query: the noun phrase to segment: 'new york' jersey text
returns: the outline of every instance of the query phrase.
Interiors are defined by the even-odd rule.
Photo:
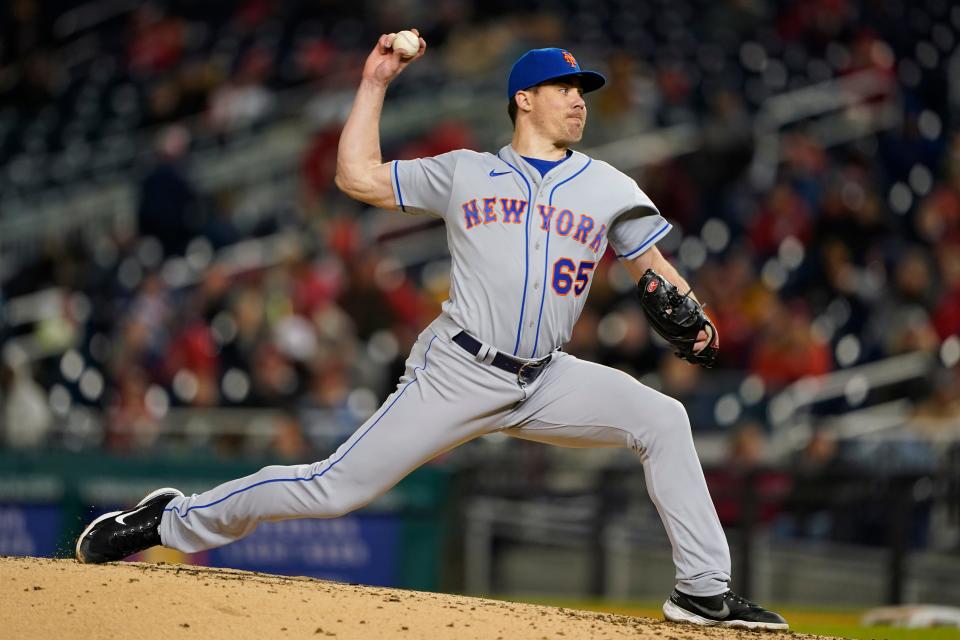
[[[495,154],[459,150],[427,158],[392,163],[395,202],[404,212],[436,215],[444,219],[452,260],[450,294],[442,309],[460,326],[480,340],[508,354],[524,358],[540,358],[568,341],[591,286],[593,272],[609,243],[620,258],[635,258],[667,234],[671,227],[635,181],[613,167],[577,152],[543,177],[508,145]]]

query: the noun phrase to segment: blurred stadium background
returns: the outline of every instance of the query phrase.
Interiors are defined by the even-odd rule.
[[[609,86],[589,100],[590,122],[581,148],[633,175],[676,227],[661,244],[692,282],[720,327],[722,367],[709,371],[687,366],[650,336],[624,271],[607,255],[568,351],[624,370],[684,402],[734,556],[736,587],[754,600],[801,605],[957,604],[960,600],[960,237],[960,6],[947,0],[748,0],[435,2],[8,0],[0,12],[0,555],[70,555],[72,538],[94,511],[130,503],[157,485],[196,491],[267,464],[321,460],[377,407],[394,384],[409,346],[446,297],[448,264],[443,229],[429,220],[371,210],[338,194],[333,184],[336,143],[364,58],[378,34],[416,25],[431,46],[391,89],[382,125],[385,158],[419,157],[462,147],[494,149],[510,140],[503,88],[510,63],[528,47],[563,46],[608,75]],[[338,520],[268,524],[242,543],[184,560],[369,583],[479,593],[659,600],[673,583],[669,548],[635,458],[626,452],[567,450],[489,436],[434,461],[369,508]]]

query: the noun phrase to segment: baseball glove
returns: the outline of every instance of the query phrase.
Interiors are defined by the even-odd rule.
[[[701,305],[688,294],[682,295],[678,292],[677,288],[651,269],[647,269],[638,283],[638,294],[642,308],[654,330],[676,349],[675,356],[710,369],[715,364],[718,356],[717,335],[715,327],[705,314]],[[708,324],[712,330],[712,337],[708,346],[694,354],[694,347],[698,335]]]

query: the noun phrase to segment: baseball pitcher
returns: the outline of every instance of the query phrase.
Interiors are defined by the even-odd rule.
[[[569,338],[589,292],[595,268],[609,244],[639,286],[638,293],[653,326],[675,346],[681,356],[709,367],[716,355],[718,337],[684,280],[655,246],[672,228],[635,181],[611,166],[574,150],[588,121],[584,95],[605,85],[602,74],[582,69],[571,52],[556,48],[530,50],[514,63],[507,82],[508,113],[515,127],[511,143],[494,153],[460,150],[416,160],[383,162],[380,149],[379,120],[387,87],[405,68],[424,55],[426,44],[417,34],[420,49],[408,57],[392,47],[396,34],[383,34],[367,58],[358,91],[339,144],[336,183],[347,195],[375,207],[443,218],[451,257],[450,292],[441,314],[418,336],[398,385],[376,413],[326,460],[295,466],[272,466],[191,497],[173,489],[158,489],[132,509],[100,516],[80,535],[75,551],[81,563],[114,561],[156,544],[191,553],[224,545],[250,534],[260,522],[296,518],[333,518],[367,505],[424,462],[466,441],[495,432],[565,447],[629,447],[643,465],[648,490],[670,538],[677,583],[662,608],[667,619],[703,625],[787,629],[784,618],[730,592],[730,556],[693,444],[688,416],[682,404],[617,370],[579,359],[560,350]]]

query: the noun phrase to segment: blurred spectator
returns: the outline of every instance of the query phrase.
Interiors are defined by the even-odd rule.
[[[829,347],[811,330],[811,319],[805,305],[797,301],[786,306],[778,301],[772,305],[771,312],[751,356],[750,370],[761,377],[768,388],[778,389],[803,377],[821,375],[829,372],[833,366]]]
[[[294,258],[291,262],[292,289],[291,294],[294,313],[311,320],[340,295],[344,286],[344,270],[342,265],[331,257],[312,261],[305,253]]]
[[[749,237],[756,255],[760,258],[768,257],[777,253],[782,243],[789,238],[797,240],[803,245],[807,245],[812,237],[812,215],[806,203],[788,184],[781,182],[774,186],[760,207],[749,228]]]
[[[944,159],[943,181],[935,186],[929,195],[920,203],[916,217],[916,230],[921,239],[932,245],[944,242],[960,242],[960,133],[954,133]]]
[[[732,430],[731,436],[728,442],[727,465],[735,470],[748,471],[763,465],[767,460],[765,432],[761,426],[753,422],[741,423]]]
[[[134,74],[152,75],[172,69],[179,61],[184,47],[185,28],[182,20],[174,16],[167,15],[163,7],[153,2],[147,2],[134,9],[131,15],[127,56],[129,67]]]
[[[918,403],[908,424],[909,428],[916,433],[924,435],[930,440],[934,440],[949,436],[960,439],[960,371],[956,367],[938,371],[933,380],[934,384],[932,392]]]
[[[956,242],[960,237],[960,187],[949,184],[945,184],[934,191],[920,206],[916,219],[917,231],[919,236],[928,243],[934,245],[945,240]]]
[[[721,196],[725,189],[740,178],[749,165],[754,155],[755,137],[753,120],[742,97],[736,92],[721,88],[708,97],[708,109],[701,130],[700,148],[691,158],[691,172],[698,183],[705,199],[712,201]]]
[[[241,62],[235,76],[229,79],[211,95],[209,109],[209,121],[214,131],[225,133],[245,128],[260,122],[273,110],[275,98],[264,82],[272,64],[271,55],[264,49],[252,49]]]
[[[729,527],[743,527],[769,523],[777,517],[780,510],[780,504],[791,488],[792,482],[788,474],[769,468],[766,434],[760,424],[752,422],[743,422],[736,425],[729,433],[726,459],[721,468],[708,470],[706,475],[721,523]]]
[[[0,107],[9,104],[19,108],[25,113],[37,113],[55,97],[57,90],[63,81],[63,74],[57,60],[49,50],[52,39],[50,10],[37,0],[13,0],[0,9],[0,100]]]
[[[155,442],[159,434],[159,417],[148,407],[147,396],[149,386],[147,373],[134,366],[124,370],[116,380],[116,390],[111,394],[107,410],[107,429],[105,443],[108,449],[118,452],[127,452],[148,448]]]
[[[299,463],[303,460],[309,448],[302,432],[301,424],[294,413],[286,412],[277,419],[271,448],[271,456],[283,461],[287,461]]]
[[[571,338],[564,348],[567,352],[582,359],[595,360],[599,345],[598,338],[598,327],[600,320],[599,316],[595,310],[591,308],[583,311],[572,332]]]
[[[811,136],[793,132],[785,132],[782,144],[784,165],[781,170],[784,179],[790,183],[797,195],[803,199],[811,210],[815,210],[821,200],[823,192],[823,179],[827,175],[830,164],[830,160],[824,148]]]
[[[144,120],[145,125],[161,125],[178,117],[181,113],[181,95],[179,85],[174,78],[164,78],[153,82],[146,90],[147,94],[146,114]]]
[[[149,321],[141,316],[129,315],[120,321],[114,329],[115,334],[110,342],[110,350],[108,368],[116,384],[125,379],[131,372],[143,370],[159,377],[163,369],[164,350],[167,344],[167,333],[152,333]]]
[[[801,475],[808,476],[820,474],[827,474],[841,464],[838,455],[838,446],[836,438],[832,433],[825,429],[817,429],[811,433],[805,445],[795,457],[793,463],[795,471]]]
[[[337,125],[327,127],[315,133],[301,161],[301,172],[302,178],[301,195],[302,203],[307,214],[319,214],[323,213],[319,205],[328,194],[335,191],[334,178],[336,171],[336,156],[341,127]]]
[[[165,379],[171,382],[184,373],[194,378],[195,391],[190,401],[193,406],[212,406],[218,403],[219,398],[217,381],[220,373],[220,365],[218,355],[218,348],[212,331],[208,325],[199,318],[195,318],[183,325],[178,333],[173,336],[167,349],[164,365]]]
[[[658,90],[662,99],[658,116],[659,123],[663,126],[670,126],[696,122],[697,118],[696,114],[690,106],[690,98],[693,91],[693,83],[690,70],[680,59],[665,59],[657,66],[656,79]]]
[[[131,302],[127,313],[130,320],[145,325],[153,350],[158,351],[162,349],[165,336],[165,332],[175,310],[165,281],[161,274],[154,271],[145,275],[138,292]]]
[[[23,113],[32,113],[41,110],[54,99],[57,93],[61,88],[64,79],[58,66],[52,58],[52,54],[45,52],[35,52],[25,56],[13,70],[12,85],[8,93],[8,102]]]
[[[205,215],[202,223],[199,227],[199,231],[208,242],[211,248],[217,250],[234,244],[244,239],[244,235],[234,222],[234,214],[238,208],[236,193],[232,190],[220,190],[214,196],[212,200],[203,207]]]
[[[592,113],[597,115],[595,122],[598,126],[624,137],[637,134],[647,130],[653,126],[659,94],[652,78],[653,71],[630,51],[616,50],[607,57],[607,85],[591,104]]]
[[[779,520],[778,528],[789,536],[817,539],[826,539],[832,535],[840,496],[836,490],[836,482],[845,476],[847,468],[839,457],[837,440],[833,434],[822,429],[812,431],[803,448],[796,454],[791,463],[794,479],[793,489],[784,504],[784,513]]]
[[[200,54],[184,62],[177,77],[179,99],[177,112],[180,117],[193,115],[201,113],[206,109],[210,93],[223,81],[221,70],[210,60]]]
[[[254,356],[249,397],[239,397],[247,406],[266,407],[286,406],[301,390],[302,380],[300,375],[289,359],[271,342],[264,342],[257,346]]]
[[[891,355],[917,350],[931,351],[939,347],[940,341],[931,322],[930,314],[938,284],[935,279],[930,261],[926,252],[918,247],[912,247],[905,251],[894,268],[893,290],[887,293],[873,310],[871,318],[871,333],[884,347],[884,352]]]
[[[597,359],[614,367],[639,375],[655,370],[660,358],[660,351],[654,345],[651,337],[652,333],[645,316],[639,306],[631,301],[621,305],[603,317],[597,327],[597,336],[600,342]]]
[[[197,231],[201,215],[200,199],[191,181],[186,174],[185,157],[190,145],[190,135],[184,127],[176,125],[162,129],[157,140],[156,163],[140,183],[138,215],[139,230],[142,235],[155,237],[161,244],[165,255],[181,254],[190,240]]]
[[[359,422],[348,406],[348,399],[352,386],[347,367],[338,359],[315,362],[306,391],[299,403],[298,414],[311,443],[319,451],[332,451],[350,434],[355,430]]]
[[[251,284],[238,287],[232,292],[226,311],[214,321],[221,345],[220,354],[223,371],[234,369],[241,371],[249,371],[255,366],[254,355],[258,344],[265,340],[268,334],[268,327],[266,322],[263,291],[258,287]]]
[[[49,45],[52,36],[51,29],[50,15],[46,15],[42,3],[37,0],[12,0],[0,12],[0,22],[3,26],[0,39],[5,44],[0,50],[0,65],[21,61],[32,52]]]
[[[0,367],[0,409],[2,409],[2,424],[5,428],[1,434],[4,445],[13,449],[36,448],[45,444],[53,422],[53,418],[44,390],[32,378],[27,362],[13,363],[4,362]]]
[[[852,261],[858,265],[866,265],[869,260],[876,257],[880,243],[890,235],[890,226],[884,218],[882,204],[877,195],[871,190],[870,177],[865,169],[853,163],[849,163],[840,170],[834,170],[823,197],[821,216],[816,225],[816,239],[818,245],[829,241],[840,242],[849,253]]]
[[[369,251],[356,257],[354,261],[347,265],[349,282],[338,303],[355,324],[357,336],[366,341],[378,330],[392,326],[397,319],[395,312],[388,300],[383,285],[390,281],[386,278],[393,268],[377,252]],[[402,274],[396,273],[392,277],[403,278]]]
[[[960,337],[960,241],[949,243],[945,242],[938,246],[936,255],[939,272],[942,281],[939,290],[941,292],[933,313],[933,324],[940,338],[944,339],[952,335]]]
[[[847,298],[855,298],[860,296],[863,291],[863,270],[854,263],[852,254],[841,236],[825,239],[818,248],[821,261],[820,269],[823,271],[824,283],[831,294]]]
[[[161,373],[166,350],[168,345],[170,328],[169,324],[173,317],[174,310],[165,282],[159,273],[153,272],[147,274],[144,278],[139,291],[134,297],[116,327],[117,334],[113,340],[112,358],[109,369],[115,380],[124,379],[134,369],[145,369],[156,375]]]
[[[707,314],[717,325],[721,340],[720,359],[725,365],[740,368],[746,367],[749,360],[751,349],[762,326],[767,322],[772,310],[777,307],[775,295],[761,283],[750,255],[744,250],[732,250],[725,261],[708,263],[698,274],[696,289],[700,298],[708,303]]]

